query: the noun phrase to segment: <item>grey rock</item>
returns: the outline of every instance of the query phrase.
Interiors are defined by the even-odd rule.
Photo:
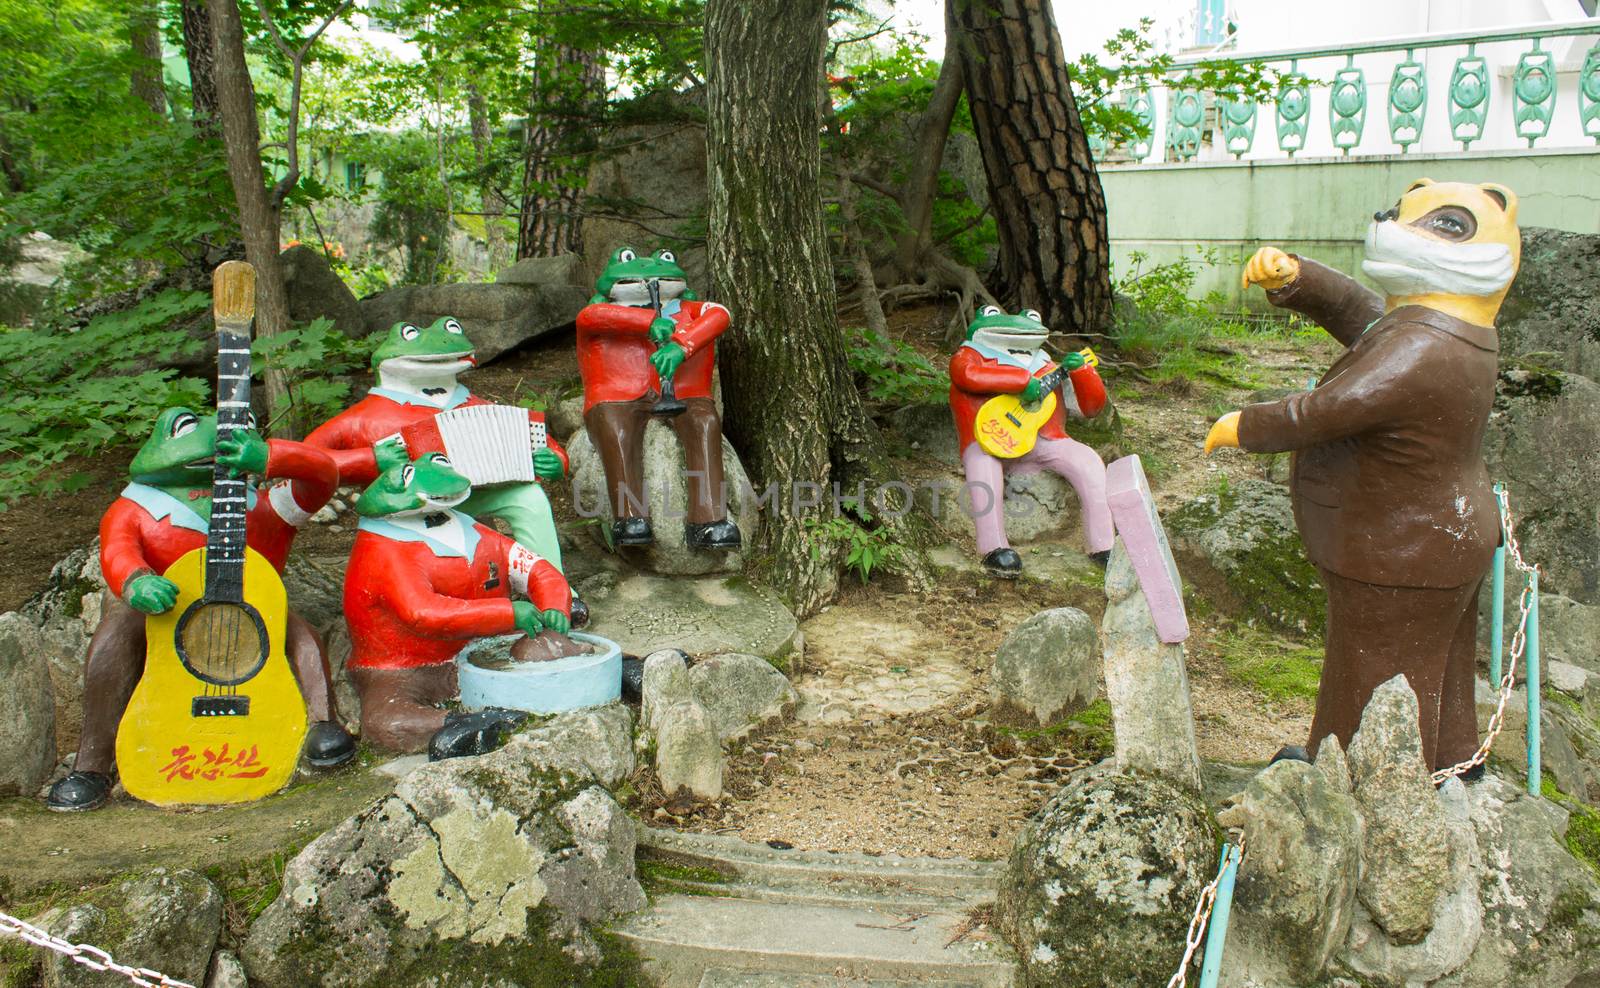
[[[211,882],[193,871],[156,868],[143,876],[120,883],[113,892],[101,896],[93,903],[76,906],[58,914],[46,914],[39,924],[52,933],[76,943],[88,942],[105,949],[122,964],[154,969],[175,979],[197,985],[204,982],[222,925],[223,897]],[[96,988],[107,984],[107,976],[50,953],[45,964],[45,984],[50,988]]]
[[[1585,695],[1594,676],[1583,667],[1559,660],[1552,660],[1544,665],[1547,672],[1545,680],[1550,686],[1568,695],[1581,698]]]
[[[1555,704],[1547,703],[1541,707],[1541,769],[1560,791],[1587,800],[1592,779],[1590,768],[1575,746],[1572,728],[1581,730],[1586,726],[1583,718]],[[1526,737],[1524,732],[1520,740],[1515,734],[1508,738],[1507,752],[1521,753],[1525,765]]]
[[[487,363],[529,341],[570,327],[589,296],[587,290],[573,286],[485,283],[460,283],[400,287],[360,301],[367,332],[386,332],[395,322],[406,321],[425,326],[446,315],[459,319],[474,346],[480,363]]]
[[[1162,779],[1084,772],[1072,777],[1029,823],[1015,845],[1002,878],[996,909],[998,926],[1018,955],[1025,985],[1055,988],[1101,988],[1106,985],[1164,985],[1175,964],[1173,946],[1181,947],[1194,901],[1216,872],[1219,834],[1202,800]]]
[[[959,467],[961,462],[956,433],[948,405],[941,403],[912,405],[896,409],[889,414],[889,427],[892,432],[927,455],[947,465]]]
[[[1242,976],[1266,983],[1315,984],[1347,937],[1356,909],[1356,891],[1361,862],[1362,822],[1346,778],[1343,790],[1318,767],[1295,761],[1282,761],[1263,770],[1217,819],[1229,829],[1242,829],[1248,853],[1236,878],[1233,919],[1227,936],[1224,969],[1230,983]]]
[[[1600,277],[1600,235],[1524,226],[1520,270],[1496,319],[1502,363],[1532,362],[1595,379],[1600,377]]]
[[[358,731],[362,710],[359,696],[349,675],[348,662],[352,649],[352,642],[345,622],[342,616],[323,633],[325,651],[328,658],[332,680],[335,703],[341,722],[352,731]]]
[[[1147,773],[1160,776],[1192,792],[1201,790],[1201,767],[1195,740],[1193,718],[1183,645],[1161,642],[1125,547],[1119,537],[1112,551],[1105,580],[1108,604],[1099,629],[1107,694],[1112,709],[1117,770],[1126,773]]]
[[[1380,686],[1368,703],[1348,751],[1354,794],[1366,824],[1366,844],[1358,895],[1365,909],[1397,945],[1420,942],[1432,927],[1434,906],[1444,888],[1450,857],[1447,822],[1422,754],[1417,700],[1404,676],[1397,676]]]
[[[1541,565],[1541,590],[1561,594],[1583,604],[1600,604],[1600,384],[1573,374],[1516,369],[1502,371],[1484,440],[1484,452],[1491,476],[1505,479],[1523,558]],[[1583,656],[1560,655],[1569,662],[1587,664]]]
[[[658,729],[665,711],[676,705],[693,701],[694,695],[689,675],[686,655],[677,649],[662,649],[647,655],[644,661],[641,695],[641,724],[645,732],[653,736]]]
[[[0,613],[0,795],[33,795],[50,776],[56,765],[57,755],[55,736],[55,700],[49,665],[42,646],[40,631],[29,618],[18,612]]]
[[[71,736],[78,732],[82,714],[83,669],[90,637],[100,619],[103,594],[108,594],[99,561],[99,541],[97,537],[88,544],[70,552],[53,566],[46,586],[20,608],[40,632],[37,647],[47,660],[54,689],[58,732]]]
[[[349,338],[359,338],[369,332],[360,304],[349,288],[333,270],[322,252],[306,245],[296,245],[283,252],[280,259],[291,321],[297,325],[306,325],[320,318],[328,318],[340,332]]]
[[[662,790],[670,796],[685,790],[697,799],[714,800],[722,796],[724,761],[715,723],[703,705],[692,700],[678,703],[661,711],[657,718],[655,768]]]
[[[741,577],[685,579],[637,573],[619,580],[612,592],[593,599],[604,605],[595,607],[590,631],[619,643],[625,653],[647,656],[662,649],[675,648],[702,659],[726,653],[753,654],[783,666],[800,645],[797,620],[772,592]]]
[[[655,542],[648,548],[624,550],[628,557],[654,572],[678,575],[700,575],[741,570],[743,563],[743,552],[692,550],[687,545],[684,531],[687,507],[686,464],[676,433],[667,425],[653,419],[646,426],[643,451],[644,494],[654,528]],[[577,432],[568,447],[574,505],[580,515],[598,519],[598,524],[587,526],[595,538],[606,546],[613,518],[603,466],[586,430]],[[731,443],[722,438],[727,515],[738,526],[747,542],[755,536],[759,518],[757,496]]]
[[[1092,704],[1097,696],[1100,661],[1096,627],[1087,614],[1075,608],[1065,607],[1038,612],[1016,627],[999,646],[991,671],[990,697],[997,716],[1024,719],[1045,727]]]
[[[1600,604],[1584,604],[1563,595],[1551,592],[1541,583],[1540,604],[1540,640],[1543,682],[1549,683],[1550,667],[1555,661],[1572,664],[1594,675],[1600,675]],[[1504,589],[1504,622],[1502,661],[1507,663],[1514,631],[1519,618],[1519,599],[1525,583],[1508,563]],[[1487,578],[1479,600],[1479,640],[1484,651],[1480,655],[1480,668],[1487,669],[1487,651],[1492,633],[1492,588]],[[1520,662],[1517,669],[1517,682],[1525,682],[1526,668]]]
[[[546,410],[546,420],[551,431],[564,444],[569,445],[573,437],[584,428],[584,399],[581,393],[570,397],[551,402]]]
[[[501,749],[506,759],[590,780],[608,789],[615,788],[634,773],[635,762],[632,744],[633,714],[623,703],[615,702],[599,707],[583,709],[558,715],[516,735]]]
[[[1220,493],[1206,494],[1192,500],[1167,517],[1167,526],[1177,547],[1218,573],[1233,596],[1239,611],[1274,627],[1295,632],[1321,631],[1325,620],[1325,599],[1318,575],[1305,556],[1294,521],[1288,491],[1266,480],[1248,478]]]
[[[1337,791],[1348,794],[1353,790],[1348,760],[1337,737],[1331,735],[1321,741],[1315,761],[1315,766],[1323,775],[1328,784]]]
[[[594,284],[593,279],[586,277],[583,257],[572,252],[545,257],[531,257],[518,260],[500,272],[495,279],[497,284],[575,287],[588,289]]]
[[[347,555],[309,555],[302,552],[291,554],[285,567],[283,580],[290,608],[309,623],[324,638],[343,617],[343,586]]]
[[[705,709],[721,741],[735,740],[763,727],[779,722],[794,711],[800,697],[786,676],[766,660],[758,656],[738,653],[724,653],[698,662],[687,671],[692,695]]]
[[[234,953],[228,950],[217,950],[213,955],[210,969],[205,982],[205,988],[249,988],[247,977],[243,964]]]
[[[591,208],[582,225],[582,255],[586,267],[584,284],[592,286],[611,255],[618,247],[629,246],[644,254],[664,247],[673,249],[691,284],[704,295],[710,288],[704,242],[691,231],[703,231],[708,205],[705,125],[691,113],[673,112],[675,108],[664,111],[663,122],[620,128],[607,137],[612,150],[597,156],[584,194],[591,205],[603,203],[603,208]]]

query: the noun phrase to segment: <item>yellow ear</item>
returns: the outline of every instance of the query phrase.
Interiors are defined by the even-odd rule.
[[[1492,200],[1496,202],[1507,215],[1508,220],[1514,222],[1517,214],[1518,199],[1514,192],[1502,185],[1494,183],[1484,183],[1479,186],[1488,196]]]
[[[1424,177],[1419,179],[1406,189],[1406,194],[1428,186],[1436,184],[1431,178]]]

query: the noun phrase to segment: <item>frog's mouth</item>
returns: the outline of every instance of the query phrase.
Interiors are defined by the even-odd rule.
[[[454,353],[434,354],[404,355],[388,358],[383,364],[412,366],[421,369],[440,370],[459,363],[468,366],[476,366],[475,351],[463,351]]]
[[[418,510],[425,513],[453,508],[465,501],[471,493],[470,489],[459,493],[441,496],[435,496],[418,490],[416,494],[422,503]]]
[[[991,327],[980,330],[977,336],[984,344],[1000,349],[1022,351],[1038,351],[1048,339],[1049,332],[1042,326],[1036,329],[1017,327]]]
[[[198,471],[213,471],[216,463],[214,455],[188,461],[182,464],[184,469]]]
[[[678,298],[688,288],[684,278],[666,277],[654,279],[631,277],[616,279],[610,291],[610,296],[613,301],[628,305],[647,305],[652,303],[649,288],[649,281],[655,281],[659,287],[659,297],[663,302]]]

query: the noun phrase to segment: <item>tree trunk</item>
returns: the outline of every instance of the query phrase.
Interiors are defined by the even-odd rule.
[[[1041,0],[948,0],[960,38],[967,95],[985,167],[1000,242],[998,295],[1011,305],[1036,307],[1054,330],[1067,333],[1102,332],[1110,315],[1111,293],[1105,200],[1071,89],[1066,62],[1049,4]]]
[[[949,132],[964,86],[962,63],[959,50],[959,36],[954,29],[948,8],[957,0],[947,0],[945,52],[934,90],[920,120],[908,174],[902,187],[903,193],[899,200],[906,226],[897,239],[896,267],[899,277],[906,280],[917,280],[925,275],[924,257],[931,246],[931,224],[943,155]]]
[[[575,180],[588,161],[592,118],[605,97],[604,66],[596,52],[550,43],[538,49],[530,100],[524,151],[523,191],[519,224],[518,258],[548,256],[581,250],[581,179]]]
[[[290,319],[279,253],[280,216],[267,186],[260,155],[260,137],[254,90],[246,60],[237,0],[207,0],[211,21],[217,102],[230,180],[234,190],[246,259],[257,269],[256,325],[256,337],[268,337],[289,329]],[[273,434],[292,437],[299,432],[288,414],[291,404],[286,378],[281,369],[264,373],[264,396],[270,421],[280,420]]]
[[[493,133],[486,100],[476,83],[467,83],[467,93],[471,134],[474,150],[475,164],[479,174],[479,186],[490,272],[498,272],[507,262],[507,244],[501,224],[505,204],[495,185],[492,172],[493,150]]]
[[[164,89],[161,34],[155,4],[146,0],[131,8],[129,15],[129,35],[132,52],[132,66],[130,76],[130,89],[133,96],[142,102],[158,117],[166,116],[166,94]]]
[[[181,0],[181,23],[185,56],[190,78],[193,126],[197,134],[203,138],[213,139],[221,137],[218,117],[213,32],[205,0]]]
[[[859,482],[871,489],[888,478],[880,436],[868,417],[850,375],[836,311],[836,295],[820,192],[819,100],[828,0],[708,0],[706,5],[707,147],[709,176],[708,267],[713,274],[711,298],[728,303],[735,318],[722,343],[719,364],[724,386],[725,428],[759,491],[774,489],[759,549],[770,562],[768,576],[798,614],[812,613],[831,598],[838,584],[838,555],[812,553],[817,537],[806,522],[833,514],[833,484],[848,496]],[[880,514],[893,539],[904,542],[908,525]]]

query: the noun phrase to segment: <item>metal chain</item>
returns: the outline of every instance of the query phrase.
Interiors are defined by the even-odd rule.
[[[118,963],[103,949],[87,944],[73,944],[13,916],[0,911],[0,934],[13,934],[30,943],[57,952],[94,971],[109,971],[123,976],[142,988],[196,988],[191,984],[173,979],[157,971],[145,968],[135,968]]]
[[[1187,973],[1195,953],[1205,941],[1206,930],[1214,905],[1219,885],[1227,870],[1219,867],[1217,874],[1202,891],[1189,925],[1186,940],[1186,947],[1180,966],[1167,983],[1166,988],[1185,988],[1187,981]],[[1238,850],[1232,867],[1239,868],[1244,857],[1245,842],[1242,832],[1235,845]],[[1225,862],[1227,851],[1224,847]]]
[[[1453,777],[1459,776],[1486,762],[1490,749],[1504,726],[1506,708],[1514,687],[1517,665],[1527,646],[1526,632],[1530,609],[1533,605],[1534,588],[1531,582],[1525,580],[1519,599],[1519,616],[1509,652],[1509,659],[1499,686],[1499,698],[1495,713],[1491,716],[1483,743],[1471,758],[1432,773],[1432,780],[1437,786]],[[1538,566],[1528,564],[1521,556],[1509,505],[1509,494],[1503,488],[1495,492],[1499,508],[1501,528],[1504,535],[1506,552],[1516,570],[1529,575],[1538,573]],[[1539,689],[1538,684],[1529,684],[1529,689]]]

